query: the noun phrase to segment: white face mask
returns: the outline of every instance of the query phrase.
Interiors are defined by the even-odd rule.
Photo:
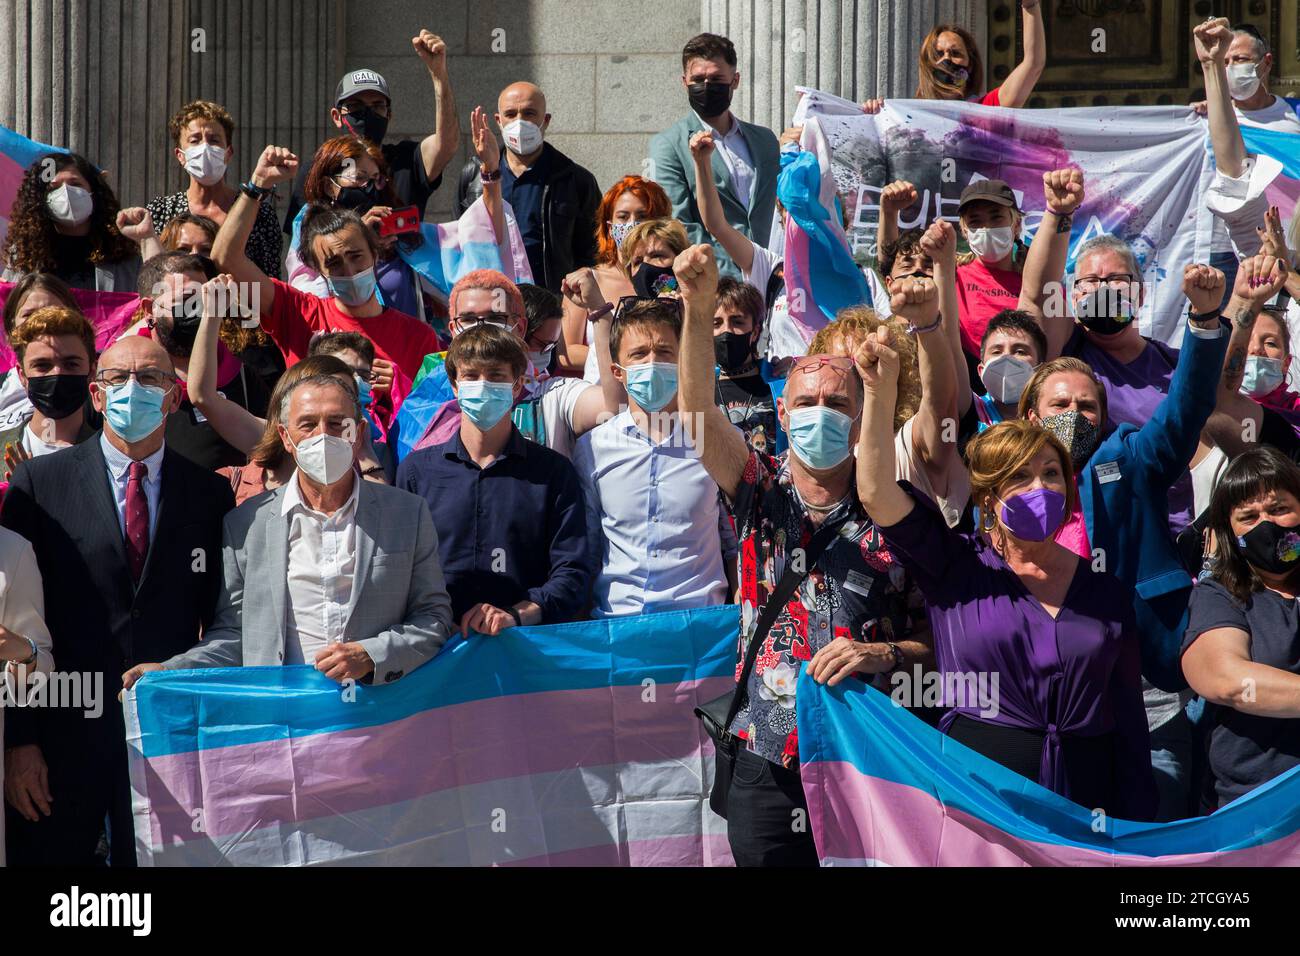
[[[52,217],[61,224],[78,227],[89,219],[94,209],[93,197],[89,191],[74,185],[65,184],[47,193],[46,203]]]
[[[515,119],[502,127],[502,133],[505,146],[517,155],[528,155],[540,148],[543,142],[543,131],[538,125],[522,119]]]
[[[989,361],[984,367],[980,377],[991,398],[996,402],[1003,404],[1012,404],[1017,403],[1035,370],[1026,362],[1009,354],[1003,354]]]
[[[968,231],[967,240],[972,251],[985,263],[995,263],[1004,259],[1012,250],[1014,243],[1012,226],[972,229]]]
[[[197,144],[184,151],[186,171],[203,186],[211,186],[224,178],[227,167],[225,148],[209,144]]]
[[[1252,62],[1235,64],[1227,67],[1230,96],[1236,100],[1244,100],[1250,98],[1258,89],[1261,82],[1257,74],[1258,64]]]
[[[327,486],[332,485],[342,479],[353,466],[353,445],[343,438],[324,434],[316,434],[294,447],[297,467],[316,483]]]

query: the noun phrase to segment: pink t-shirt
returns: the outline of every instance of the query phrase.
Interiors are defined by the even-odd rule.
[[[1003,309],[1015,309],[1018,303],[1023,279],[1019,271],[991,268],[978,258],[957,268],[957,289],[961,338],[964,350],[978,358],[981,338],[991,318]]]

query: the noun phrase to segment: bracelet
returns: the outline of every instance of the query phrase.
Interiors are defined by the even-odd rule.
[[[38,657],[38,649],[34,641],[29,637],[22,635],[13,635],[19,637],[27,642],[31,650],[30,655],[24,659],[12,661],[15,666],[26,667],[30,666],[35,663]]]
[[[480,169],[480,180],[484,183],[489,183],[497,181],[501,178],[501,172],[500,168],[490,172],[481,166]]]
[[[919,327],[909,322],[905,331],[910,335],[914,335],[925,334],[933,331],[941,325],[943,320],[941,315],[931,324],[924,327]]]
[[[1221,318],[1222,314],[1221,308],[1216,308],[1204,314],[1197,313],[1189,308],[1188,315],[1189,320],[1193,322],[1209,322],[1215,319]]]
[[[595,310],[588,312],[587,317],[587,322],[593,322],[598,321],[614,311],[614,304],[606,302],[603,306]]]
[[[886,642],[893,655],[894,663],[891,670],[897,670],[904,665],[904,657],[903,653],[897,644],[893,642]]]
[[[522,620],[520,612],[513,605],[505,609],[513,618],[516,626],[522,626]]]
[[[365,477],[375,474],[385,474],[384,468],[380,465],[373,465],[360,470],[360,474]]]
[[[250,177],[250,180],[240,185],[240,191],[255,201],[259,202],[266,196],[274,192],[274,187],[270,188],[260,187],[253,183]]]

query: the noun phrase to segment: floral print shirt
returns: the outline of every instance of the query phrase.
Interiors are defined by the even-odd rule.
[[[798,764],[795,706],[796,684],[801,667],[820,649],[839,637],[860,641],[900,641],[910,631],[911,608],[922,615],[920,598],[853,493],[824,519],[835,523],[847,514],[848,519],[777,618],[761,646],[746,689],[746,699],[730,729],[756,754],[793,770]],[[768,595],[775,589],[795,548],[807,547],[816,531],[793,484],[785,455],[778,459],[752,451],[732,504],[740,542],[741,620],[736,679],[740,677],[745,653]]]

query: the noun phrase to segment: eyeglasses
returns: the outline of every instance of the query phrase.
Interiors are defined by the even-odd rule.
[[[489,312],[477,314],[469,313],[454,316],[453,320],[464,329],[485,324],[494,326],[508,331],[513,328],[514,323],[510,314],[502,312]]]
[[[827,365],[837,371],[847,374],[853,370],[853,360],[846,356],[838,356],[823,354],[802,357],[795,361],[790,370],[790,374],[801,372],[808,374],[816,372]]]
[[[345,179],[341,173],[331,177],[340,188],[360,188],[365,189],[372,188],[378,191],[383,191],[388,185],[388,178],[378,174],[367,179],[355,178]]]
[[[1127,272],[1102,276],[1091,275],[1078,277],[1074,280],[1075,288],[1085,292],[1094,290],[1101,285],[1119,286],[1135,282],[1135,277]]]
[[[133,375],[140,386],[158,388],[165,388],[176,380],[174,375],[157,368],[148,368],[133,370],[108,368],[110,369],[100,369],[96,377],[96,382],[106,387],[118,387],[126,384]]]
[[[680,313],[683,305],[681,298],[674,296],[643,297],[637,295],[621,296],[616,305],[614,315],[615,319],[623,318],[628,312],[636,311],[642,307],[648,307],[653,304],[657,304],[669,306]]]

